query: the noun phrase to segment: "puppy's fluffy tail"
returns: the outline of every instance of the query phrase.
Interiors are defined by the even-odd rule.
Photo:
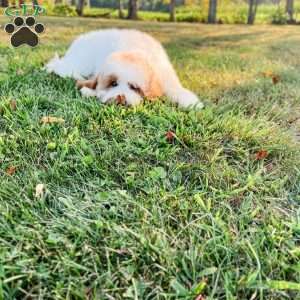
[[[56,52],[55,55],[45,66],[44,69],[49,73],[54,73],[60,76],[61,77],[69,77],[73,78],[77,80],[82,80],[83,78],[81,75],[76,72],[75,72],[73,67],[64,57],[60,58],[58,54]]]

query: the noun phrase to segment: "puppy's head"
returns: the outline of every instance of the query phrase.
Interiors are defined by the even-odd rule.
[[[158,78],[146,57],[142,54],[138,52],[116,52],[110,55],[105,63],[101,68],[99,74],[95,79],[87,81],[80,86],[85,86],[95,90],[97,97],[104,103],[115,102],[120,104],[124,104],[132,106],[139,104],[144,97],[149,99],[162,96],[162,89]]]

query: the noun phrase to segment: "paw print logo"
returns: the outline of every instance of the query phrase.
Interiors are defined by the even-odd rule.
[[[14,18],[13,23],[10,23],[6,24],[4,30],[9,34],[11,34],[11,45],[14,47],[18,47],[24,44],[26,44],[32,47],[33,47],[37,46],[39,41],[38,34],[42,33],[45,29],[43,24],[39,23],[35,23],[37,22],[33,16],[29,16],[25,18],[21,17],[22,16],[18,16]]]

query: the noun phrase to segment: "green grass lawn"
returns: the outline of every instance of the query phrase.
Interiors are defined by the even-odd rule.
[[[2,31],[0,40],[0,299],[246,299],[300,299],[300,185],[300,148],[299,144],[300,114],[300,36],[298,27],[244,26],[218,26],[118,21],[114,20],[45,18],[46,32],[39,47],[14,49],[8,47],[8,37]],[[197,92],[207,106],[202,112],[182,111],[163,99],[134,108],[102,105],[94,99],[83,99],[71,81],[47,74],[40,68],[56,52],[63,54],[71,40],[82,31],[118,26],[139,28],[152,34],[164,44],[185,86]],[[43,124],[40,119],[46,116],[61,118],[64,122]],[[166,137],[168,131],[175,132],[175,137],[169,141]],[[44,189],[36,196],[36,187],[44,184]]]

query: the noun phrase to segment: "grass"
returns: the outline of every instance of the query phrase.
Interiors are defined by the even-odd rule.
[[[242,3],[230,3],[227,1],[221,1],[218,3],[217,18],[217,22],[224,24],[247,24],[248,8],[248,4],[244,2]],[[271,3],[269,4],[262,4],[258,6],[255,22],[257,24],[268,24],[272,23],[287,24],[287,17],[284,4],[276,5]],[[208,4],[204,2],[204,5],[192,5],[178,6],[176,9],[176,22],[188,22],[207,23]],[[88,8],[87,6],[84,10],[84,16],[88,17],[118,19],[118,10],[115,8],[98,8],[94,7]],[[153,21],[168,22],[170,18],[168,11],[146,11],[140,10],[138,14],[139,19],[145,21]],[[70,11],[66,12],[62,7],[56,6],[56,8],[49,6],[47,9],[47,14],[70,16]],[[295,2],[294,13],[294,17],[297,22],[299,22],[300,5]],[[76,15],[75,7],[68,8],[71,9],[72,15]],[[125,17],[128,11],[124,9]]]
[[[180,25],[88,19],[45,18],[46,32],[39,47],[14,49],[8,48],[8,37],[2,34],[0,40],[0,299],[196,299],[200,295],[207,299],[300,299],[300,250],[299,246],[300,228],[299,144],[300,64],[299,54],[300,38],[296,27]],[[94,99],[82,99],[72,81],[46,74],[40,67],[58,51],[61,55],[75,36],[84,31],[115,26],[139,28],[154,35],[164,44],[184,84],[203,97],[206,107],[202,112],[183,112],[163,99],[134,108],[101,105]],[[41,124],[42,116],[54,116],[65,121],[53,124]],[[166,139],[166,133],[171,130],[177,135],[170,141]],[[36,195],[36,187],[41,183],[45,188]]]

